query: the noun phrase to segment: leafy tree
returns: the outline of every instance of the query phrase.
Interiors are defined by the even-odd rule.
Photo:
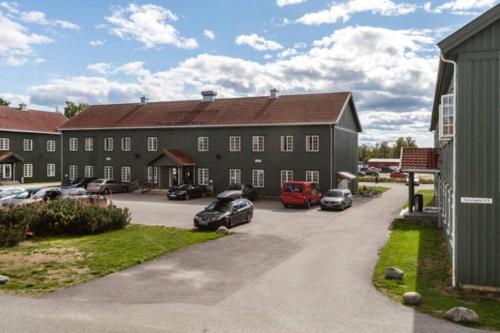
[[[10,101],[7,100],[0,97],[0,106],[8,106],[10,105]]]
[[[366,163],[371,158],[400,158],[400,152],[403,147],[413,148],[417,147],[415,139],[411,137],[399,137],[392,145],[385,141],[371,146],[364,144],[358,147],[358,155],[359,161]]]
[[[82,103],[76,104],[70,101],[66,101],[66,105],[64,108],[64,115],[68,118],[72,118],[82,111],[89,107],[89,105],[85,103]]]

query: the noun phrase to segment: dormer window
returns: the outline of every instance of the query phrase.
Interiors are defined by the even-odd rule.
[[[454,128],[455,106],[455,94],[448,94],[441,97],[441,104],[439,110],[439,134],[441,140],[445,140],[450,139],[454,137]]]

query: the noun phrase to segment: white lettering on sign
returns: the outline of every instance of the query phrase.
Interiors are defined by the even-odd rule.
[[[263,161],[261,159],[257,159],[256,158],[255,163],[260,163]]]
[[[484,198],[466,197],[461,197],[461,203],[476,204],[491,204],[493,203],[493,199],[491,198]]]

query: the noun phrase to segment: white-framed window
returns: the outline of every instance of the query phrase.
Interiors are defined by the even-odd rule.
[[[319,135],[307,135],[306,138],[306,151],[309,152],[319,152]]]
[[[280,144],[281,148],[281,152],[293,152],[294,147],[293,146],[293,141],[294,137],[290,135],[288,136],[281,136]]]
[[[148,151],[153,152],[158,150],[158,138],[156,137],[148,137],[147,142],[147,147]]]
[[[23,142],[23,150],[26,151],[33,151],[33,140],[31,139],[24,139]]]
[[[454,137],[454,125],[455,107],[454,102],[455,104],[455,98],[454,94],[448,94],[441,97],[441,104],[439,108],[439,131],[440,139],[448,139]]]
[[[124,151],[131,151],[131,137],[122,137],[121,140],[121,150]]]
[[[198,151],[201,152],[208,152],[209,150],[209,137],[198,137]]]
[[[113,166],[104,166],[104,178],[107,179],[113,179]]]
[[[84,177],[89,178],[93,178],[94,176],[94,166],[90,165],[85,165],[84,168]]]
[[[230,136],[229,139],[229,151],[232,152],[240,152],[241,150],[241,136]]]
[[[229,185],[237,184],[241,184],[241,169],[229,169]]]
[[[12,165],[10,164],[1,164],[0,167],[1,167],[2,175],[1,179],[8,179],[12,178]]]
[[[69,138],[69,150],[72,151],[78,151],[78,138]]]
[[[131,181],[131,167],[129,166],[122,166],[121,169],[121,181],[127,183]]]
[[[54,140],[47,140],[46,145],[47,143],[47,152],[55,152],[56,150],[56,141]]]
[[[47,177],[55,177],[56,173],[56,164],[54,163],[48,163],[47,166]]]
[[[263,170],[256,169],[252,170],[252,185],[256,188],[263,188],[265,183],[264,182],[264,170]]]
[[[208,185],[209,181],[209,169],[207,168],[198,168],[198,184],[201,185]]]
[[[156,184],[158,183],[158,167],[148,167],[147,170],[148,182]]]
[[[24,164],[23,167],[23,177],[26,178],[32,178],[33,176],[33,164]]]
[[[78,178],[78,166],[76,165],[69,165],[69,179],[72,180],[76,180],[74,179]]]
[[[314,183],[319,184],[319,171],[315,170],[307,170],[305,176],[307,182],[311,182]]]
[[[2,151],[6,151],[10,150],[10,140],[7,138],[0,138],[0,150]]]
[[[293,171],[294,170],[281,170],[280,175],[281,184],[282,184],[286,181],[290,181],[294,180]]]
[[[107,151],[113,151],[113,138],[111,137],[109,137],[104,139],[104,150]]]
[[[84,139],[84,147],[85,151],[93,151],[94,149],[94,139],[92,137],[88,137]]]
[[[264,136],[252,136],[252,151],[255,152],[263,152],[264,150]]]

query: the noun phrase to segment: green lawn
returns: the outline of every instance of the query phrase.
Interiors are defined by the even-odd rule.
[[[379,191],[377,192],[383,193],[389,190],[390,189],[389,187],[381,186],[368,186],[372,188],[376,191]]]
[[[418,224],[396,219],[393,225],[390,237],[387,243],[380,253],[380,259],[376,266],[373,277],[373,283],[383,293],[398,301],[402,300],[403,293],[409,291],[418,291],[423,297],[423,303],[415,308],[421,311],[442,318],[447,310],[453,307],[462,306],[470,308],[476,311],[480,317],[482,327],[484,328],[500,330],[500,300],[482,298],[478,295],[470,292],[466,293],[460,290],[451,288],[451,266],[447,250],[447,245],[441,231],[435,226],[431,224]],[[384,279],[384,270],[389,267],[398,267],[405,272],[403,281]]]
[[[0,292],[9,292],[30,295],[34,295],[49,292],[103,276],[152,259],[167,253],[199,243],[221,237],[213,232],[196,232],[156,226],[130,225],[126,229],[95,235],[76,237],[50,238],[33,241],[26,241],[12,248],[0,249],[0,275],[5,275],[11,278],[8,283],[0,287]]]
[[[423,189],[416,191],[416,194],[421,194],[423,195],[424,203],[424,207],[431,206],[435,206],[436,204],[435,202],[434,189]],[[404,208],[408,208],[408,203],[407,201],[403,207]]]

